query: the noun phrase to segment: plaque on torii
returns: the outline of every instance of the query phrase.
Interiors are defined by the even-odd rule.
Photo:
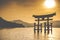
[[[42,23],[39,22],[43,21],[47,21],[45,22],[44,23],[44,32],[46,33],[47,30],[49,34],[49,32],[50,28],[52,32],[52,22],[51,24],[50,20],[54,20],[50,18],[56,15],[56,13],[51,13],[53,14],[41,15],[33,15],[34,19],[35,18],[37,19],[35,21],[38,23],[34,23],[34,32],[37,30],[38,33],[40,29],[42,33]],[[47,28],[47,29],[46,30],[46,28]]]

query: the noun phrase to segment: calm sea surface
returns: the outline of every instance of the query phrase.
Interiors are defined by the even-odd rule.
[[[60,28],[53,28],[53,31],[51,35],[51,33],[47,34],[44,34],[44,32],[38,34],[36,33],[35,35],[33,28],[33,27],[29,28],[18,28],[6,29],[1,29],[0,32],[0,40],[60,40]]]

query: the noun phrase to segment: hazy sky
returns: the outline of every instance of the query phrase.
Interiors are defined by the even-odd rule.
[[[33,14],[42,15],[50,13],[52,13],[56,12],[57,15],[52,19],[56,20],[60,20],[60,0],[55,0],[56,2],[56,6],[53,8],[49,8],[45,7],[44,2],[46,1],[44,0],[0,0],[0,16],[9,21],[15,20],[19,20],[17,19],[22,20],[30,23],[34,22],[34,18],[32,16]]]

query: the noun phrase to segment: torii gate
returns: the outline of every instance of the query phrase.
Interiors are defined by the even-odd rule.
[[[50,20],[54,20],[50,18],[52,17],[57,14],[55,13],[51,14],[43,15],[33,15],[34,18],[36,18],[38,19],[34,21],[37,21],[37,25],[36,23],[34,23],[34,32],[37,30],[38,33],[40,29],[42,33],[42,23],[39,22],[42,21],[47,21],[45,22],[44,23],[44,32],[46,33],[47,30],[49,34],[50,26],[51,28],[51,32],[52,30],[52,23],[50,23]],[[36,27],[37,26],[37,29]],[[46,28],[47,28],[47,29],[46,30]]]

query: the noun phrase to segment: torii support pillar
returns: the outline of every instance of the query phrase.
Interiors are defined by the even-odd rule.
[[[49,22],[49,30],[47,24],[48,23],[44,22],[44,32],[45,34],[47,30],[48,31],[48,35],[50,30],[52,34],[52,23]]]
[[[36,33],[36,30],[39,33],[39,30],[42,32],[42,23],[40,23],[40,24],[38,23],[38,24],[34,23],[34,33]],[[39,24],[39,25],[38,25]]]

